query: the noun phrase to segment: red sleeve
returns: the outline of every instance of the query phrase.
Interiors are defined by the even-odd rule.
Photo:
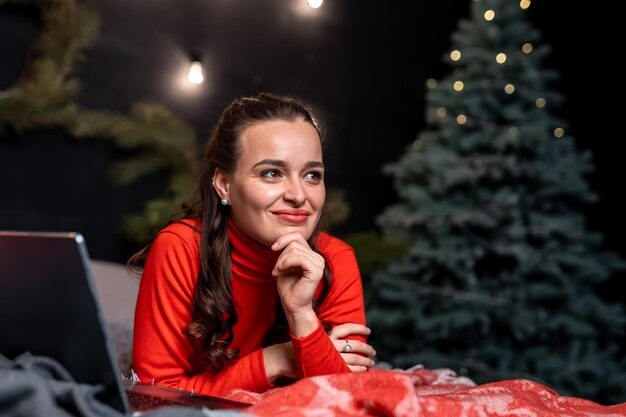
[[[341,324],[352,323],[365,324],[365,315],[361,277],[353,250],[344,243],[333,238],[326,237],[333,240],[328,244],[337,249],[324,254],[332,272],[332,284],[326,299],[317,311],[320,322],[334,327]],[[351,372],[321,325],[314,332],[302,338],[297,338],[292,333],[291,338],[300,375],[304,377],[345,372]],[[359,335],[353,335],[346,339],[366,342],[366,337]]]
[[[140,285],[135,314],[133,350],[134,369],[141,382],[148,382],[209,395],[222,395],[235,388],[259,392],[265,391],[273,386],[266,377],[262,348],[250,354],[228,364],[222,372],[215,374],[203,371],[202,357],[198,344],[185,334],[184,330],[191,320],[193,309],[193,299],[198,270],[198,245],[188,235],[195,231],[176,233],[167,229],[159,234],[151,247]]]

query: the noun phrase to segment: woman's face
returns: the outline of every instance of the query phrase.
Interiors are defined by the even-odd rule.
[[[299,119],[292,122],[279,120],[263,122],[252,125],[244,130],[240,138],[241,154],[234,173],[229,175],[217,171],[215,184],[220,196],[228,198],[231,205],[232,220],[241,231],[264,245],[270,246],[281,236],[291,232],[300,232],[305,239],[310,238],[319,220],[325,200],[324,169],[320,139],[315,128],[307,122]]]

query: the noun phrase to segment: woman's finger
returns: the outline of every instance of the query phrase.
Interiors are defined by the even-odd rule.
[[[369,370],[369,368],[364,366],[354,366],[348,365],[348,367],[351,371],[356,373],[359,372],[364,372]]]
[[[333,340],[333,344],[338,351],[342,353],[359,354],[364,355],[368,357],[372,357],[376,355],[374,348],[370,345],[366,343],[356,340]]]
[[[329,335],[331,338],[338,339],[343,339],[351,335],[362,335],[366,336],[372,333],[370,329],[364,325],[355,323],[346,323],[333,327]]]
[[[292,232],[281,236],[272,244],[271,249],[275,251],[279,251],[285,248],[292,242],[297,242],[305,246],[310,249],[308,243],[301,234],[296,232]]]
[[[355,354],[341,354],[341,355],[345,362],[349,367],[356,366],[369,368],[374,367],[375,363],[372,359],[363,357],[359,355]]]
[[[301,270],[304,277],[309,278],[320,278],[323,273],[325,263],[323,259],[318,259],[301,252],[295,252],[282,256],[278,259],[272,272],[273,276],[279,276],[282,272],[291,271],[297,268]]]

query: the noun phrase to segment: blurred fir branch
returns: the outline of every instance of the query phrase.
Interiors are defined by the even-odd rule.
[[[170,173],[168,186],[163,196],[147,203],[142,213],[126,217],[123,226],[124,233],[132,242],[145,243],[150,241],[174,213],[179,212],[182,201],[188,201],[192,187],[192,179],[200,160],[195,134],[192,129],[160,104],[136,103],[128,116],[105,112],[81,111],[71,126],[71,132],[78,137],[104,138],[113,140],[120,148],[139,151],[135,157],[118,162],[113,166],[110,172],[113,181],[116,185],[123,186],[129,185],[141,177],[165,170]]]
[[[331,188],[326,190],[326,201],[324,207],[323,217],[321,221],[324,228],[330,231],[335,227],[340,225],[348,219],[350,214],[350,207],[346,200],[345,190],[338,188]]]
[[[74,102],[80,85],[71,72],[84,56],[84,50],[93,44],[98,35],[99,21],[97,13],[91,6],[71,0],[41,1],[0,1],[0,6],[9,4],[20,5],[41,5],[40,14],[42,32],[29,53],[32,60],[28,62],[17,85],[6,91],[0,92],[0,135],[10,127],[19,133],[27,129],[46,126],[63,125],[73,118],[77,106]]]
[[[366,306],[373,297],[372,277],[376,274],[386,269],[388,265],[401,259],[406,255],[410,247],[408,243],[403,241],[391,239],[382,235],[376,231],[366,231],[349,234],[345,237],[345,241],[354,249],[362,278]]]
[[[193,130],[160,104],[136,103],[129,115],[83,109],[75,102],[80,86],[73,72],[84,57],[84,52],[97,38],[99,27],[98,13],[91,4],[72,0],[0,0],[0,7],[6,5],[39,6],[42,31],[28,54],[30,58],[17,84],[8,90],[0,92],[0,136],[11,130],[17,133],[48,126],[60,126],[66,128],[74,137],[112,140],[118,148],[137,151],[134,157],[117,163],[111,169],[112,182],[120,186],[129,185],[141,177],[165,170],[170,174],[168,186],[163,196],[146,204],[143,212],[126,218],[122,226],[124,234],[133,242],[143,244],[149,242],[157,231],[188,197],[191,187],[192,175],[199,162],[199,154]]]

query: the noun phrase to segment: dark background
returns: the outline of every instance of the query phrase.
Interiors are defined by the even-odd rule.
[[[389,178],[380,173],[383,164],[396,160],[424,126],[425,81],[430,77],[439,78],[449,70],[442,60],[450,48],[449,38],[460,18],[467,17],[471,0],[423,1],[326,0],[319,10],[310,10],[304,0],[171,0],[145,1],[109,0],[96,3],[101,14],[100,37],[77,70],[83,87],[78,101],[87,108],[127,113],[136,101],[161,102],[196,129],[199,140],[205,138],[220,112],[234,97],[266,91],[292,95],[311,103],[326,129],[328,186],[345,188],[352,210],[350,219],[336,231],[341,235],[375,228],[375,217],[396,198]],[[145,200],[160,195],[166,174],[145,178],[131,187],[114,188],[106,173],[113,161],[126,155],[107,141],[75,140],[58,128],[0,136],[0,229],[77,230],[85,235],[93,258],[122,262],[137,247],[125,241],[118,231],[123,214],[139,211]],[[528,16],[554,50],[544,65],[559,71],[563,77],[552,86],[567,98],[556,114],[565,119],[580,149],[593,151],[596,170],[588,179],[601,200],[588,210],[589,228],[604,233],[606,247],[625,255],[622,187],[623,113],[624,84],[617,58],[622,52],[619,15],[609,0],[578,4],[563,0],[533,1]],[[28,57],[28,46],[39,33],[36,7],[3,6],[0,10],[0,93],[16,83]],[[183,81],[190,55],[200,52],[207,69],[207,81],[196,89]],[[620,298],[622,276],[616,276],[610,285],[610,297]]]

